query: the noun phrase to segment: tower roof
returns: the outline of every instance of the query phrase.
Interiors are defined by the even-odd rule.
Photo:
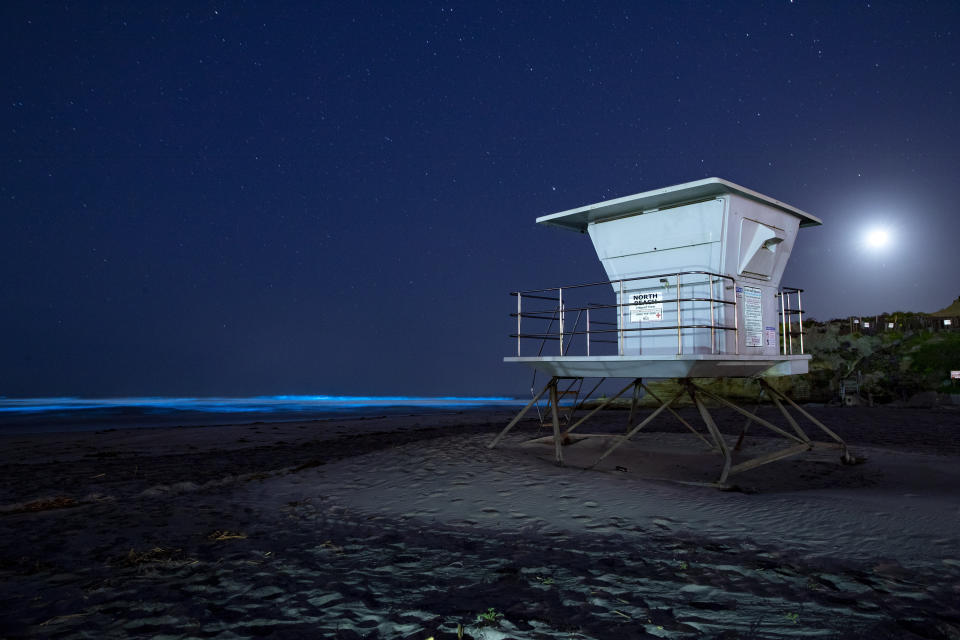
[[[717,177],[700,180],[681,184],[605,201],[540,217],[536,219],[536,223],[584,232],[589,223],[612,219],[646,211],[667,208],[732,193],[766,204],[801,218],[800,227],[816,226],[823,223],[820,219],[790,205]]]

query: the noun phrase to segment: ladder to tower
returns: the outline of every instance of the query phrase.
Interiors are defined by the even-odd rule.
[[[579,399],[582,388],[583,378],[560,378],[568,382],[565,389],[558,388],[556,396],[557,398],[557,413],[561,426],[568,426],[571,424],[573,415],[579,405]],[[542,427],[548,427],[552,428],[552,413],[553,409],[551,400],[548,398],[545,409],[540,415],[540,423]]]

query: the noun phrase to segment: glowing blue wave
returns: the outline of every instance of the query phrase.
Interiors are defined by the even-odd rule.
[[[527,402],[509,397],[464,397],[454,396],[432,397],[398,396],[364,396],[285,395],[242,398],[189,398],[149,397],[88,399],[67,397],[51,398],[0,398],[0,413],[11,414],[26,414],[64,412],[89,410],[130,409],[145,411],[190,411],[210,413],[249,413],[304,412],[371,407],[452,408],[464,408],[492,406],[513,406]]]

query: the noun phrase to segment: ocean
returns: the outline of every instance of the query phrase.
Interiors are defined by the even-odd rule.
[[[481,408],[520,407],[528,401],[507,397],[329,396],[312,396],[268,396],[237,398],[217,397],[208,398],[150,397],[89,399],[68,397],[52,398],[0,398],[0,435],[11,434],[115,429],[252,423],[260,421],[290,421],[324,419],[346,414],[360,416],[414,412],[439,412]]]

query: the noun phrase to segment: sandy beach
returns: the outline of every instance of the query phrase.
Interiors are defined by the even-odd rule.
[[[588,438],[565,447],[566,467],[553,465],[553,444],[535,438],[549,435],[534,417],[524,421],[494,450],[486,447],[514,412],[485,410],[226,426],[136,429],[0,437],[0,598],[0,637],[331,638],[959,638],[960,623],[960,410],[814,407],[811,412],[842,435],[863,464],[842,466],[836,453],[819,451],[748,471],[733,478],[733,491],[683,483],[714,480],[721,460],[677,422],[661,418],[595,468],[586,469],[610,437]],[[609,411],[588,429],[600,435],[623,432],[626,412]],[[716,409],[720,429],[733,440],[744,419]],[[771,445],[765,433],[754,428],[745,443],[758,451]],[[691,409],[680,412],[698,425]]]

